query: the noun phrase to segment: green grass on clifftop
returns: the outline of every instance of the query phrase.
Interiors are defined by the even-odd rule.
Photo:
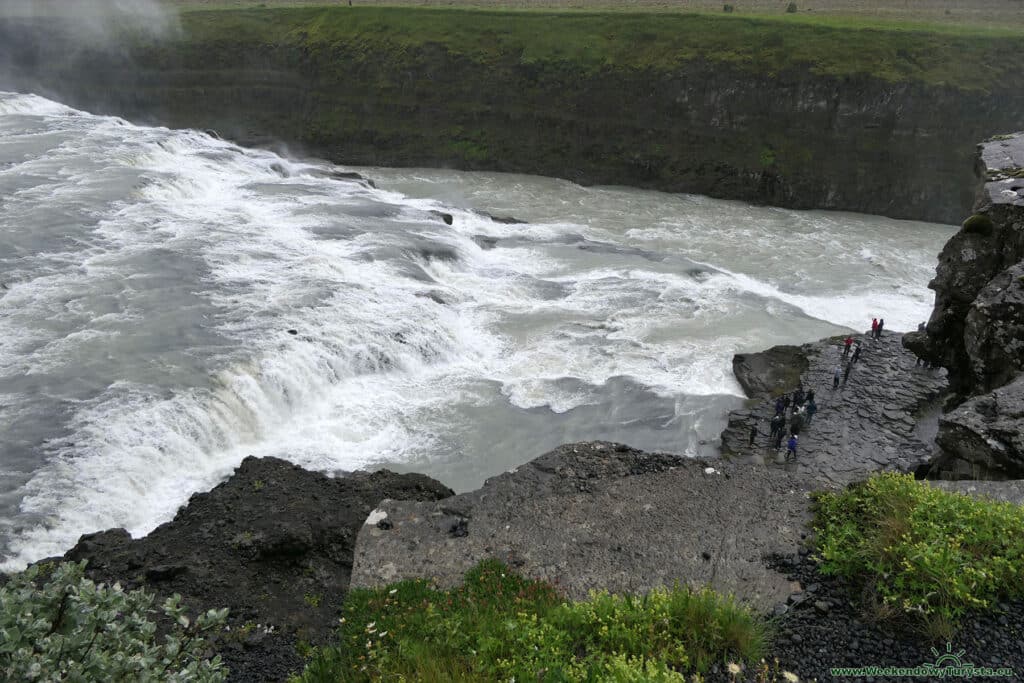
[[[549,584],[521,578],[497,561],[485,561],[466,574],[464,586],[448,591],[435,590],[426,581],[406,581],[376,590],[353,590],[347,597],[337,646],[316,651],[299,681],[308,682],[389,680],[424,681],[685,681],[684,675],[707,670],[714,663],[756,662],[764,653],[764,626],[745,609],[711,591],[659,590],[642,597],[595,595],[587,602],[564,602]]]
[[[722,63],[738,68],[770,75],[791,69],[804,69],[820,75],[845,76],[867,75],[895,82],[916,82],[975,90],[986,89],[1018,67],[1020,54],[1024,51],[1024,36],[1016,28],[999,31],[953,26],[917,26],[856,19],[755,18],[698,14],[603,12],[536,12],[396,7],[297,7],[238,10],[189,11],[181,14],[187,40],[278,46],[300,46],[314,53],[332,50],[337,45],[362,47],[369,56],[385,48],[394,55],[433,46],[477,63],[570,63],[575,70],[628,69],[670,70],[693,59]]]
[[[1024,597],[1024,506],[983,500],[944,491],[914,480],[910,475],[881,474],[839,493],[823,494],[817,501],[815,527],[818,537],[818,552],[822,560],[821,572],[841,575],[864,584],[873,604],[869,605],[877,617],[920,627],[932,636],[947,639],[966,610],[989,608],[995,599]]]

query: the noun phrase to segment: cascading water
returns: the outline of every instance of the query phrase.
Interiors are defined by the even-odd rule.
[[[366,169],[381,190],[345,177],[328,162],[291,160],[195,132],[143,127],[70,109],[37,96],[2,93],[0,100],[0,552],[8,569],[66,550],[83,533],[121,525],[138,536],[171,517],[192,492],[211,488],[247,455],[273,455],[328,472],[384,465],[427,472],[462,490],[567,440],[609,437],[643,448],[711,455],[726,410],[741,401],[729,366],[732,354],[866,327],[873,315],[884,315],[889,329],[908,329],[928,315],[932,298],[924,286],[951,228],[868,216],[780,210],[696,197],[611,188],[584,188],[553,179],[429,170]],[[525,219],[525,225],[495,222],[482,211]],[[437,209],[455,214],[451,227],[430,212]]]

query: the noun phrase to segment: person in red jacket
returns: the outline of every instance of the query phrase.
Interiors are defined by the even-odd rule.
[[[850,352],[853,341],[852,336],[848,336],[844,341],[844,350],[842,355],[843,359],[847,358]]]
[[[871,338],[877,338],[878,322],[877,318],[873,318],[871,328]]]

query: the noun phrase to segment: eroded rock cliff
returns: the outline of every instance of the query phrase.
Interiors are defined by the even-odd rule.
[[[933,463],[932,476],[980,479],[1024,478],[1024,353],[1024,133],[992,139],[979,147],[978,173],[981,186],[974,213],[941,252],[936,277],[928,284],[936,293],[935,307],[925,330],[907,335],[903,343],[919,356],[948,369],[953,396],[951,410],[941,418],[937,441],[943,452]]]

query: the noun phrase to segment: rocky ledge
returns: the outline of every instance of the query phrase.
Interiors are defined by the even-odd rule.
[[[231,634],[216,645],[231,670],[231,680],[280,681],[304,666],[295,644],[300,640],[313,644],[331,639],[349,583],[355,539],[368,514],[381,499],[439,500],[454,492],[424,475],[358,472],[335,478],[310,472],[277,458],[245,458],[233,476],[207,493],[195,494],[173,519],[145,537],[133,540],[123,528],[84,536],[61,560],[88,560],[87,573],[94,581],[119,582],[127,588],[143,586],[163,597],[178,592],[191,610],[228,607]]]
[[[834,367],[846,364],[843,358],[843,337],[831,338],[797,347],[775,347],[763,353],[737,355],[733,365],[743,386],[748,389],[749,407],[730,413],[728,428],[722,433],[722,455],[732,460],[765,464],[801,474],[820,487],[850,484],[878,471],[914,471],[930,462],[940,405],[948,390],[945,370],[924,368],[913,354],[902,347],[900,334],[883,333],[879,339],[856,335],[861,344],[860,357],[837,388],[833,388]],[[797,389],[814,390],[818,413],[800,430],[796,460],[784,463],[785,444],[781,452],[771,444],[769,422],[775,414],[774,398]],[[751,426],[758,429],[753,444],[749,443]],[[788,425],[792,424],[790,410],[786,415]]]
[[[363,588],[415,577],[430,577],[443,587],[458,584],[467,570],[485,558],[496,557],[526,575],[551,581],[572,598],[586,598],[590,590],[643,593],[654,587],[675,584],[709,585],[766,610],[786,599],[791,589],[784,576],[764,565],[763,556],[797,553],[809,519],[810,480],[800,474],[742,463],[708,462],[668,455],[643,453],[618,444],[591,442],[563,446],[514,470],[488,480],[481,489],[436,502],[383,500],[358,536],[351,584]]]

